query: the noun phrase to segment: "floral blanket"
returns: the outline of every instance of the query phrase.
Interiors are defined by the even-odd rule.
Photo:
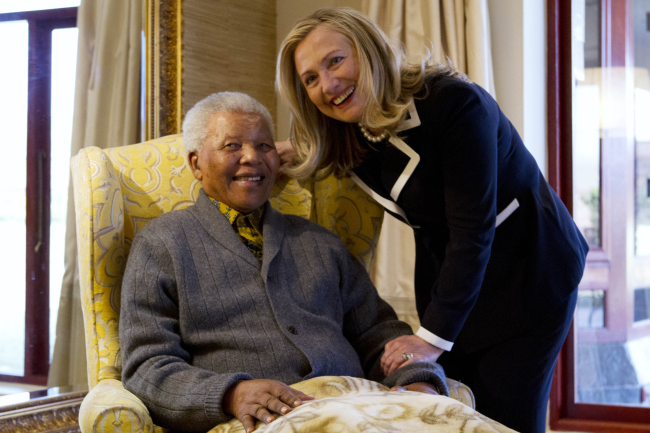
[[[391,392],[383,385],[363,379],[348,377],[320,377],[298,383],[291,386],[317,399],[306,403],[267,425],[258,422],[256,433],[403,433],[411,432],[424,433],[513,433],[514,431],[482,415],[459,401],[443,396],[437,396],[407,391],[401,392]],[[213,429],[208,433],[244,433],[243,426],[236,418]]]

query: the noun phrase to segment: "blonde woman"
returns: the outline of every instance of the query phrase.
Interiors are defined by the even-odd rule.
[[[417,360],[438,361],[451,376],[471,386],[480,412],[518,431],[543,432],[551,379],[556,358],[570,326],[588,247],[565,207],[541,175],[535,161],[491,95],[452,68],[429,62],[410,65],[376,25],[351,8],[323,9],[298,22],[282,44],[278,60],[276,88],[291,110],[291,151],[285,151],[285,159],[292,158],[288,172],[295,177],[350,176],[390,212],[413,229],[416,242],[415,293],[421,327],[415,335],[400,337],[386,344],[382,362],[385,374]]]

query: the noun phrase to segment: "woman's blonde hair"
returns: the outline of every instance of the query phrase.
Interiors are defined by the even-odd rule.
[[[333,173],[338,177],[345,176],[363,160],[364,150],[356,137],[354,129],[356,125],[335,120],[322,114],[311,101],[297,73],[295,62],[295,50],[311,31],[320,26],[333,30],[347,38],[355,51],[359,67],[359,78],[356,86],[367,99],[361,123],[371,128],[386,128],[389,134],[394,134],[397,126],[404,116],[413,95],[422,89],[426,77],[433,75],[448,75],[466,78],[455,69],[433,62],[430,55],[420,64],[413,64],[408,62],[403,51],[395,48],[380,28],[366,17],[353,9],[344,7],[322,9],[297,22],[292,30],[283,41],[278,57],[276,73],[276,88],[281,98],[288,104],[291,114],[290,139],[296,151],[296,164],[288,170],[290,175],[302,179],[310,177],[323,178]]]

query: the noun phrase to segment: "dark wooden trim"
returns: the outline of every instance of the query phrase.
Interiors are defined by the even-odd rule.
[[[51,28],[37,24],[43,21],[36,22],[29,19],[29,58],[27,161],[26,265],[26,306],[25,329],[25,375],[47,375],[49,367],[49,261],[50,181],[50,120],[51,90]]]
[[[571,15],[570,2],[558,0],[547,0],[548,24],[547,38],[548,50],[547,75],[548,99],[547,103],[548,129],[548,164],[549,168],[548,181],[572,213],[572,135],[571,122],[572,110],[571,61]]]
[[[571,141],[572,137],[571,124],[571,19],[570,2],[559,0],[547,0],[547,124],[548,146],[548,181],[571,212],[572,208],[571,175],[567,178],[566,168],[567,164],[563,162],[567,152],[571,153]],[[558,429],[558,421],[566,417],[566,412],[568,391],[564,385],[571,382],[568,379],[573,362],[573,352],[567,347],[574,337],[575,329],[573,322],[567,339],[559,355],[552,382],[550,402],[550,424],[553,429]],[[569,172],[573,171],[570,164]]]
[[[87,395],[88,391],[87,387],[78,385],[48,388],[32,391],[25,391],[21,393],[4,396],[0,396],[0,414],[11,412],[22,409],[33,408],[50,404],[82,399]]]
[[[51,92],[51,66],[52,32],[55,29],[76,27],[77,7],[59,9],[0,14],[0,21],[27,20],[29,25],[29,41],[27,145],[26,228],[25,319],[25,359],[23,376],[0,375],[0,381],[46,385],[49,368],[49,249],[50,215],[50,182]]]
[[[547,127],[548,167],[547,180],[552,187],[557,190],[557,186],[560,184],[559,177],[558,155],[560,147],[560,122],[559,115],[560,109],[559,105],[560,101],[559,88],[559,67],[560,63],[559,52],[560,48],[559,31],[559,0],[547,0]]]
[[[0,374],[0,382],[15,383],[28,384],[46,386],[47,382],[47,376],[36,376],[32,375],[16,376],[4,374]]]
[[[570,2],[562,0],[547,0],[547,33],[548,55],[547,67],[548,105],[548,150],[549,182],[571,211],[572,201],[572,149],[571,144],[572,114],[571,93],[572,89],[571,52],[571,17]],[[642,407],[588,404],[575,402],[575,351],[576,331],[573,324],[560,354],[553,379],[550,402],[550,426],[552,430],[613,433],[636,432],[650,432],[650,409]],[[630,38],[625,33],[627,14],[613,12],[613,1],[618,6],[624,2],[629,12],[629,0],[602,0],[604,9],[603,18],[603,64],[607,66],[629,66],[629,47],[623,50],[612,49],[611,37],[606,37],[607,33],[614,33],[614,38]]]
[[[12,396],[0,397],[0,432],[36,432],[63,433],[75,433],[80,432],[78,417],[81,403],[88,391],[72,389],[68,392],[63,392],[59,389],[54,388],[46,390],[24,393],[29,399],[20,403],[7,403],[15,400]]]
[[[595,421],[583,419],[562,419],[554,426],[550,426],[554,430],[560,431],[606,433],[634,433],[649,432],[648,423],[611,422],[603,421]]]
[[[53,29],[74,27],[77,19],[68,17],[57,17],[50,20],[29,20],[29,59],[27,159],[27,171],[26,254],[26,306],[25,329],[25,377],[47,376],[49,368],[49,274],[50,205],[51,127],[51,67],[52,33]]]
[[[44,20],[72,18],[75,20],[75,24],[71,27],[76,27],[77,7],[71,7],[69,8],[65,8],[29,11],[0,14],[0,22],[4,21],[27,20]]]

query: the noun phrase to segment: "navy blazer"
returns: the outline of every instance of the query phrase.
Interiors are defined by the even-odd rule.
[[[389,144],[369,146],[364,162],[354,170],[353,179],[383,205],[387,211],[413,227],[416,241],[416,303],[422,326],[439,337],[463,346],[469,352],[482,349],[525,331],[538,319],[563,303],[577,287],[583,273],[588,246],[562,202],[545,180],[536,163],[512,125],[489,94],[478,85],[449,77],[428,78],[424,90],[413,99],[406,120],[400,124],[397,137],[392,137]]]

